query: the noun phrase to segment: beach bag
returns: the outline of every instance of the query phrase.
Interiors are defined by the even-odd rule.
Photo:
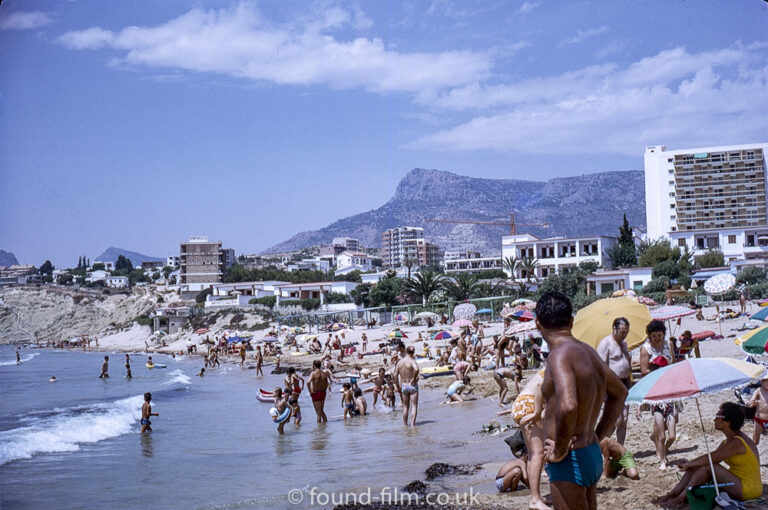
[[[706,485],[693,487],[689,487],[686,492],[687,500],[691,510],[712,510],[715,506],[715,499],[716,493],[713,485]]]
[[[669,364],[667,359],[663,356],[658,356],[652,360],[651,363],[657,367],[665,367]]]

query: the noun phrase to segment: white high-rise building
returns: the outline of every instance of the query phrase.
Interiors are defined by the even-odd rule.
[[[715,248],[720,249],[728,260],[768,257],[768,228],[766,182],[766,157],[768,143],[737,145],[668,151],[664,146],[647,147],[644,155],[645,165],[646,221],[649,239],[668,238],[677,246],[688,247],[696,256]]]

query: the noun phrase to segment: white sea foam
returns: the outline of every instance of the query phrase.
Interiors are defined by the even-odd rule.
[[[191,381],[189,377],[180,370],[177,369],[169,373],[170,379],[163,384],[190,384]]]
[[[39,355],[39,353],[33,353],[22,356],[20,359],[22,363],[27,362],[31,360],[35,357]],[[0,366],[5,366],[16,365],[17,363],[15,359],[15,357],[13,360],[5,361],[0,361]]]
[[[144,396],[139,395],[93,406],[86,412],[73,414],[72,409],[64,410],[47,418],[34,421],[32,425],[8,430],[0,432],[0,465],[15,460],[29,458],[37,454],[73,451],[79,450],[80,444],[93,443],[125,434],[137,429],[137,421],[140,416]]]

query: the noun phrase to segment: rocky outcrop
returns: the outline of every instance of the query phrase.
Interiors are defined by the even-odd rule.
[[[517,232],[528,232],[541,237],[563,236],[616,235],[625,212],[631,225],[645,227],[644,177],[642,171],[608,172],[552,179],[546,182],[473,178],[438,170],[414,169],[401,180],[393,197],[380,208],[339,220],[320,230],[301,232],[284,242],[267,249],[265,253],[288,251],[330,243],[333,237],[348,236],[360,239],[363,245],[371,247],[380,246],[382,232],[389,228],[406,225],[424,227],[427,239],[451,250],[472,248],[485,253],[500,253],[500,237],[509,232],[504,226],[440,223],[425,223],[426,219],[463,219],[477,221],[508,221],[509,214],[514,214],[517,223],[549,223],[548,227],[520,227]]]

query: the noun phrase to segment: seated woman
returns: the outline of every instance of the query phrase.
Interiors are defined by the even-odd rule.
[[[684,359],[687,357],[700,357],[700,353],[698,340],[693,338],[690,330],[685,330],[679,340],[679,345],[676,354],[676,358],[680,359]]]
[[[742,501],[759,498],[762,494],[762,485],[759,461],[759,454],[756,446],[750,438],[740,431],[744,422],[744,416],[738,404],[728,402],[721,404],[714,421],[715,429],[723,433],[726,439],[711,455],[718,484],[726,484],[721,490],[736,500]],[[686,500],[686,489],[691,486],[697,486],[712,481],[712,476],[707,455],[702,455],[690,461],[682,463],[679,467],[686,472],[679,483],[666,495],[656,502],[661,505],[680,504]],[[721,462],[725,462],[730,468],[722,467]]]

